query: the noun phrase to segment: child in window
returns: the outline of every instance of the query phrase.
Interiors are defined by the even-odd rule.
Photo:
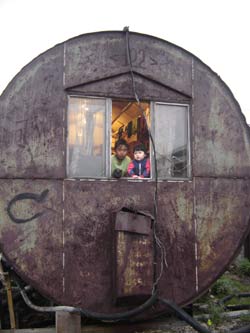
[[[112,177],[117,178],[127,176],[127,172],[128,166],[131,161],[130,157],[127,156],[128,150],[128,146],[127,142],[123,139],[119,139],[115,144],[115,153],[111,158],[111,173]]]
[[[139,144],[134,147],[134,160],[131,161],[128,166],[128,173],[129,177],[138,178],[149,178],[150,176],[150,161],[146,156],[146,149],[144,145],[143,144]]]

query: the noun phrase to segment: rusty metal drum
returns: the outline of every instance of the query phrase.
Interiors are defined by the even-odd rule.
[[[150,295],[152,266],[158,279],[157,288],[160,296],[174,301],[181,306],[189,303],[207,290],[212,283],[222,274],[239,250],[249,228],[250,204],[250,136],[248,127],[237,102],[229,89],[219,76],[194,55],[181,48],[166,41],[151,36],[130,32],[114,31],[82,35],[55,46],[36,58],[20,71],[3,92],[0,101],[0,247],[8,261],[19,275],[42,294],[60,304],[80,307],[98,312],[115,313],[121,311],[121,305],[114,301],[114,279],[119,285],[119,292],[123,295],[122,282],[123,274],[127,276],[126,284],[143,285],[141,278],[131,272],[136,267],[143,270],[148,278],[146,295]],[[151,165],[151,176],[144,179],[125,177],[118,179],[111,177],[111,150],[116,139],[126,137],[132,152],[136,140],[145,138],[144,121],[138,114],[137,96],[146,111],[155,147],[149,139],[145,141]],[[152,238],[146,242],[145,235],[152,235],[148,228],[134,228],[130,221],[126,226],[114,227],[114,217],[120,211],[143,212],[154,220],[157,205],[156,233],[164,249],[153,254]],[[126,238],[122,232],[132,232],[134,239],[125,242],[138,242],[129,255],[129,265],[120,261],[124,259],[121,248]],[[78,112],[83,102],[87,111],[91,108],[100,110],[91,114]],[[154,307],[153,313],[161,312],[161,307]],[[176,142],[183,136],[182,148]],[[131,58],[129,63],[128,46]]]

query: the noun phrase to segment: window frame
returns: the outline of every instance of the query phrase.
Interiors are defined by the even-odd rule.
[[[111,142],[110,138],[111,132],[109,124],[110,124],[111,120],[111,115],[110,111],[112,111],[112,100],[111,98],[101,97],[89,96],[78,94],[74,93],[76,94],[68,94],[67,97],[67,111],[66,134],[67,132],[66,139],[66,175],[67,179],[81,180],[94,179],[103,179],[103,180],[108,178],[110,177],[106,175],[109,173],[110,158],[110,150]],[[69,118],[70,114],[69,110],[70,100],[72,98],[91,99],[100,100],[104,100],[105,102],[105,119],[104,123],[105,127],[104,133],[105,131],[104,137],[105,135],[106,141],[104,142],[105,158],[105,171],[104,169],[105,176],[88,176],[70,177],[69,174],[69,146],[68,142],[69,134]]]
[[[119,181],[116,179],[111,177],[111,149],[112,117],[112,101],[117,98],[102,97],[98,96],[91,96],[73,93],[67,95],[67,101],[66,134],[66,179],[81,180],[102,180]],[[104,123],[105,127],[105,140],[104,144],[105,156],[105,176],[89,176],[69,177],[69,146],[68,142],[69,134],[69,114],[70,116],[69,107],[71,98],[92,99],[100,99],[105,101],[105,119]],[[158,180],[163,181],[165,180],[173,182],[178,181],[189,181],[191,177],[191,152],[190,129],[190,105],[187,103],[175,103],[155,101],[149,101],[150,113],[150,124],[149,129],[151,133],[155,145],[156,145],[155,138],[155,110],[157,104],[162,105],[166,105],[181,106],[187,108],[187,147],[188,151],[187,158],[187,177],[157,177]],[[135,182],[148,181],[155,181],[156,176],[155,169],[155,159],[152,145],[151,138],[149,138],[150,144],[150,160],[151,170],[149,178],[141,179],[133,179],[129,177],[123,177],[119,180],[131,181]],[[124,100],[130,100],[125,98],[124,98]]]
[[[191,145],[190,124],[190,105],[187,103],[175,103],[169,102],[151,101],[150,105],[151,115],[151,133],[154,140],[155,145],[156,145],[155,136],[155,111],[156,107],[154,107],[158,104],[160,105],[164,105],[177,106],[186,107],[187,111],[187,147],[188,151],[187,158],[187,177],[172,177],[168,176],[164,177],[156,177],[160,180],[175,181],[187,181],[191,179]],[[155,171],[155,162],[152,171],[152,175],[155,180],[156,175]],[[153,152],[152,145],[150,145],[150,156],[154,156]],[[155,158],[152,159],[155,160]]]

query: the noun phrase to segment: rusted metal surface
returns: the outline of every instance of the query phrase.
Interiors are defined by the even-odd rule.
[[[62,221],[62,183],[47,181],[9,181],[1,181],[1,212],[5,211],[5,215],[1,214],[1,247],[14,267],[23,277],[40,291],[64,304],[69,304],[106,312],[117,311],[111,296],[113,292],[112,280],[113,274],[113,231],[112,214],[124,207],[132,209],[147,210],[153,214],[153,199],[154,183],[131,183],[126,181],[112,182],[65,181],[65,197],[64,201],[65,213],[65,222]],[[173,183],[159,183],[159,208],[158,233],[167,250],[167,268],[165,267],[159,286],[159,291],[162,297],[173,299],[178,303],[186,303],[210,285],[237,249],[244,229],[247,225],[247,219],[250,209],[248,201],[250,183],[243,180],[221,180],[196,179],[195,190],[195,206],[194,208],[193,182]],[[17,194],[26,192],[41,193],[45,188],[49,189],[48,200],[41,205],[27,200],[22,206],[11,208],[14,214],[24,218],[44,210],[45,214],[30,222],[19,224],[10,220],[4,207]],[[160,272],[160,257],[158,252],[158,273]],[[65,245],[62,244],[62,233],[65,234]],[[198,259],[195,256],[196,243],[198,247]],[[195,235],[195,222],[197,226],[197,239]],[[63,269],[63,257],[65,257],[65,264]],[[246,197],[243,201],[242,191]],[[199,275],[196,278],[196,268]],[[94,195],[98,190],[99,196]],[[229,188],[232,195],[228,195]],[[193,217],[195,211],[196,222]],[[233,200],[234,206],[230,208]]]
[[[59,178],[65,176],[64,163],[64,116],[66,104],[65,95],[62,88],[63,84],[63,50],[62,46],[58,46],[37,58],[26,67],[23,70],[10,85],[0,99],[0,178]]]
[[[150,190],[147,196],[143,196],[144,186],[140,186],[134,191],[134,184],[125,182],[103,182],[99,181],[93,182],[65,181],[65,268],[65,300],[71,299],[72,304],[83,305],[83,303],[92,310],[97,308],[101,311],[105,312],[117,310],[113,303],[113,288],[112,284],[113,276],[113,260],[114,256],[113,241],[114,227],[112,219],[113,213],[120,211],[124,206],[132,210],[134,206],[142,210],[146,208],[152,213],[152,194]],[[83,282],[84,286],[79,286],[79,277]],[[97,198],[96,191],[101,196]],[[75,284],[74,290],[70,287]],[[148,184],[151,189],[153,184]]]
[[[249,177],[250,173],[250,151],[249,147],[250,131],[241,112],[238,104],[232,96],[231,92],[224,86],[218,76],[210,72],[206,66],[195,60],[194,67],[194,105],[192,118],[194,123],[193,130],[193,175],[204,177]]]
[[[88,83],[84,85],[75,87],[73,91],[81,92],[87,95],[101,96],[105,96],[115,98],[123,98],[134,99],[134,95],[133,88],[131,84],[131,75],[126,73],[118,76],[113,77],[104,79],[93,83]],[[134,78],[137,92],[141,99],[148,100],[159,100],[167,102],[178,103],[185,103],[190,102],[191,97],[182,94],[170,88],[156,82],[150,80],[146,77],[134,74]]]
[[[83,35],[70,40],[65,43],[65,87],[68,88],[84,84],[101,79],[106,78],[125,73],[130,72],[127,60],[126,47],[126,40],[125,33],[119,32],[102,33]],[[153,38],[147,35],[131,34],[130,38],[131,58],[133,67],[136,72],[184,94],[190,96],[192,95],[192,58],[187,56],[181,49],[163,40]]]
[[[20,275],[29,283],[40,290],[44,294],[57,299],[63,291],[62,280],[63,282],[62,238],[62,183],[51,180],[47,181],[21,180],[0,180],[0,247],[9,262]],[[18,200],[11,208],[13,217],[25,220],[33,217],[38,213],[42,213],[40,216],[29,221],[21,223],[11,219],[6,209],[10,201],[16,196],[25,193],[41,194],[44,190],[48,190],[48,194],[45,201],[39,203],[30,199]]]
[[[150,217],[133,212],[120,211],[116,214],[115,221],[115,232],[114,239],[115,243],[114,268],[115,272],[114,283],[115,284],[114,293],[116,304],[139,304],[144,300],[151,296],[152,292],[152,288],[154,281],[154,253],[153,238],[152,221]]]
[[[120,311],[114,305],[112,300],[113,288],[112,284],[113,272],[113,233],[112,214],[125,207],[132,210],[136,207],[139,211],[147,211],[152,214],[153,208],[154,182],[140,183],[130,183],[126,181],[110,182],[97,181],[93,182],[83,181],[69,181],[65,182],[65,301],[78,306],[83,306],[105,312],[114,311]],[[166,247],[168,268],[165,267],[160,284],[160,291],[163,296],[184,303],[194,295],[195,291],[195,238],[194,227],[192,218],[193,210],[192,183],[161,183],[160,187],[158,233],[159,237]],[[158,248],[158,254],[157,277],[160,272],[160,253]],[[98,197],[94,194],[98,191]],[[72,291],[71,285],[75,286]]]
[[[168,267],[164,269],[164,273],[160,281],[159,286],[162,295],[166,298],[175,300],[179,304],[187,303],[193,296],[196,292],[196,269],[195,246],[195,226],[193,216],[194,203],[193,198],[193,186],[192,182],[168,183],[162,182],[159,187],[159,214],[158,218],[159,224],[159,229],[158,233],[165,246],[166,250],[167,258],[166,257]],[[185,294],[185,300],[183,297]]]
[[[115,223],[115,230],[117,231],[121,231],[143,235],[150,235],[152,232],[152,221],[150,217],[150,216],[145,215],[141,212],[134,211],[134,212],[121,211],[116,214]]]
[[[250,180],[236,179],[232,180],[228,179],[213,179],[195,178],[195,191],[196,205],[195,212],[197,220],[198,267],[198,282],[199,290],[204,290],[218,277],[231,261],[235,255],[239,250],[239,246],[244,238],[246,229],[249,224],[249,217],[250,205],[249,201],[250,185]]]
[[[62,304],[78,306],[99,312],[120,312],[119,308],[113,302],[113,232],[112,216],[124,207],[136,211],[147,211],[154,215],[155,181],[131,182],[125,179],[114,181],[66,180],[67,96],[68,92],[87,94],[98,96],[128,98],[133,97],[126,55],[125,33],[121,32],[107,32],[80,36],[61,44],[41,55],[23,69],[6,89],[0,100],[0,246],[10,263],[25,280],[44,294]],[[130,38],[132,61],[139,96],[148,101],[186,102],[190,106],[191,140],[191,178],[181,182],[162,181],[158,183],[158,202],[157,233],[166,250],[166,264],[161,272],[162,262],[159,247],[157,255],[156,275],[160,278],[158,288],[160,296],[173,300],[182,306],[202,293],[223,271],[236,253],[247,231],[250,214],[250,138],[248,129],[239,107],[226,85],[205,65],[193,55],[178,47],[153,37],[131,33]],[[151,312],[159,312],[161,308],[156,307]]]

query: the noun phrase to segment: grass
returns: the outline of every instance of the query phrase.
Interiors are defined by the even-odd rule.
[[[204,296],[199,299],[199,303],[207,305],[207,312],[209,316],[209,319],[207,323],[210,326],[215,327],[224,322],[223,313],[227,310],[225,310],[224,306],[219,304],[219,300],[229,295],[243,293],[250,293],[250,261],[245,258],[232,265],[229,270],[214,283],[209,291]],[[250,304],[250,297],[244,298],[234,297],[226,303],[232,305],[246,304]],[[239,319],[243,322],[250,322],[250,316],[244,316]]]
[[[243,258],[245,259],[240,260],[237,265],[238,271],[240,276],[246,276],[250,277],[250,262],[247,258]]]
[[[224,318],[223,317],[224,308],[223,306],[218,304],[213,301],[210,301],[208,304],[208,310],[209,318],[208,322],[209,326],[216,326],[222,323]]]

